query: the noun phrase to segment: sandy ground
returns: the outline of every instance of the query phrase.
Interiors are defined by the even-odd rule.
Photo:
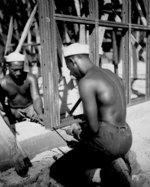
[[[128,108],[127,116],[127,120],[132,130],[133,135],[133,139],[132,150],[134,150],[136,154],[138,162],[139,162],[144,173],[147,178],[150,179],[150,138],[150,119],[149,115],[150,111],[150,101],[144,103],[129,107]]]
[[[128,122],[133,134],[133,143],[131,149],[135,152],[137,160],[139,163],[142,169],[144,176],[146,176],[150,181],[150,125],[150,119],[149,115],[150,111],[150,101],[148,101],[143,103],[132,106],[127,107],[127,122]],[[50,166],[54,161],[54,157],[59,154],[62,154],[62,152],[68,151],[68,147],[64,146],[66,147],[60,147],[50,150],[48,150],[37,155],[31,160],[33,165],[29,170],[28,176],[26,178],[22,178],[17,175],[13,168],[8,170],[5,172],[0,173],[0,187],[5,187],[10,186],[8,187],[17,186],[15,187],[22,186],[31,186],[38,187],[42,186],[45,187],[49,185],[50,186],[47,182],[48,173],[48,169]],[[36,130],[37,134],[41,133],[45,133],[45,131],[43,127],[37,128],[37,126],[32,129],[28,130],[27,125],[26,127],[27,129],[20,129],[19,131],[25,135],[20,136],[20,140],[28,137],[32,136],[32,132]],[[139,82],[136,86],[135,84],[135,89],[138,88],[141,93],[144,93],[145,89],[143,82]],[[139,76],[143,78],[143,73],[146,70],[141,65],[140,63],[140,68],[142,72]],[[66,136],[63,130],[62,132],[63,136]],[[25,183],[27,185],[19,185]],[[133,98],[137,96],[133,95],[132,95]],[[28,185],[32,183],[34,185]],[[140,84],[140,89],[139,87]],[[57,137],[56,140],[57,142]]]
[[[58,155],[62,155],[62,152],[66,152],[70,149],[66,146],[60,146],[62,147],[54,148],[55,149],[45,151],[37,155],[31,160],[33,165],[29,170],[28,175],[27,177],[23,178],[19,177],[16,173],[13,168],[1,173],[0,176],[0,187],[16,187],[20,186],[25,187],[23,186],[30,187],[28,186],[39,187],[44,187],[51,186],[56,187],[61,186],[56,183],[50,180],[48,176],[49,172],[49,168],[54,161],[57,156]],[[150,120],[149,116],[150,108],[150,101],[128,107],[127,112],[127,121],[129,124],[131,128],[133,135],[133,143],[131,149],[131,150],[135,152],[136,156],[136,158],[142,169],[142,172],[144,176],[148,179],[150,179],[150,125]],[[60,132],[63,136],[67,138],[67,137],[64,131],[60,131]]]

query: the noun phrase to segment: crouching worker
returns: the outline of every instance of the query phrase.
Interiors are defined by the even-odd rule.
[[[126,122],[126,107],[125,92],[123,84],[120,78],[109,70],[98,67],[94,65],[91,61],[89,57],[89,46],[77,43],[74,43],[69,46],[65,47],[63,51],[66,59],[66,63],[68,68],[73,76],[75,76],[78,81],[79,92],[83,104],[84,114],[86,121],[86,126],[81,129],[75,128],[72,133],[77,140],[79,140],[79,143],[76,147],[60,158],[51,166],[50,171],[50,175],[57,181],[65,186],[73,187],[74,186],[89,186],[95,183],[100,183],[102,179],[103,175],[103,168],[110,168],[111,163],[116,159],[124,156],[129,150],[132,144],[132,135],[131,130],[129,126]],[[95,168],[100,168],[99,170],[95,170]]]
[[[33,74],[24,71],[24,63],[25,57],[24,55],[17,52],[13,52],[6,56],[5,55],[5,59],[8,66],[9,72],[8,74],[3,77],[0,83],[0,88],[4,99],[3,100],[3,105],[6,110],[6,114],[10,115],[10,113],[12,114],[9,119],[11,124],[14,123],[13,117],[15,118],[16,122],[18,121],[22,121],[23,118],[29,118],[42,124],[43,124],[43,105],[42,100],[39,93],[37,80],[35,76]],[[6,100],[7,98],[7,103],[5,102]]]

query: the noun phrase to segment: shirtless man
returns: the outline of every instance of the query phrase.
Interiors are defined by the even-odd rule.
[[[64,55],[66,59],[66,64],[72,75],[76,77],[79,82],[78,83],[80,96],[83,104],[84,114],[86,121],[86,126],[81,129],[73,129],[72,133],[77,140],[79,140],[79,144],[73,149],[59,159],[54,163],[50,169],[51,173],[50,172],[51,176],[59,182],[68,186],[83,186],[86,179],[85,175],[89,173],[85,172],[89,170],[94,171],[89,174],[88,178],[89,182],[100,182],[101,178],[97,179],[100,181],[94,181],[95,168],[109,168],[112,162],[119,157],[123,157],[129,150],[132,144],[132,134],[130,128],[126,122],[126,108],[125,91],[121,79],[116,75],[109,70],[100,68],[94,65],[91,61],[89,57],[89,49],[87,45],[86,45],[76,43],[64,48]],[[102,176],[103,169],[98,171],[98,175]]]
[[[38,88],[38,84],[36,78],[33,74],[24,71],[24,64],[25,56],[17,52],[12,52],[14,53],[11,53],[7,56],[5,56],[5,59],[8,65],[8,67],[9,73],[3,77],[0,83],[0,87],[1,95],[3,96],[3,100],[1,97],[1,101],[3,105],[4,111],[9,118],[10,123],[14,123],[13,116],[16,120],[20,121],[24,117],[28,117],[28,118],[39,120],[40,123],[43,123],[43,105],[42,100],[40,96]],[[6,102],[6,98],[7,100],[7,105]]]

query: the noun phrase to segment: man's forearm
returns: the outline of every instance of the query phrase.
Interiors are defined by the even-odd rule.
[[[33,101],[33,106],[35,111],[38,115],[43,114],[43,103],[41,98],[37,98],[37,99]]]
[[[80,134],[80,139],[84,141],[85,140],[87,140],[91,138],[92,134],[89,128],[87,127],[85,127]]]
[[[74,132],[73,133],[75,138],[82,141],[86,141],[92,138],[93,136],[93,134],[91,130],[86,126],[86,127],[82,129],[84,130],[74,130]]]

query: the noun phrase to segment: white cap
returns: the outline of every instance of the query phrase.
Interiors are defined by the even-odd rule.
[[[63,48],[64,57],[67,57],[72,55],[83,54],[89,54],[89,45],[85,44],[75,43],[68,46],[64,47]],[[102,55],[103,53],[103,51],[101,47],[99,49],[99,54]]]
[[[7,63],[8,62],[20,61],[24,61],[25,59],[25,55],[21,54],[17,52],[13,52],[9,54],[10,55],[4,56],[4,57]]]
[[[64,57],[66,57],[79,54],[89,54],[89,46],[85,44],[75,43],[68,46],[64,47],[63,48]]]

